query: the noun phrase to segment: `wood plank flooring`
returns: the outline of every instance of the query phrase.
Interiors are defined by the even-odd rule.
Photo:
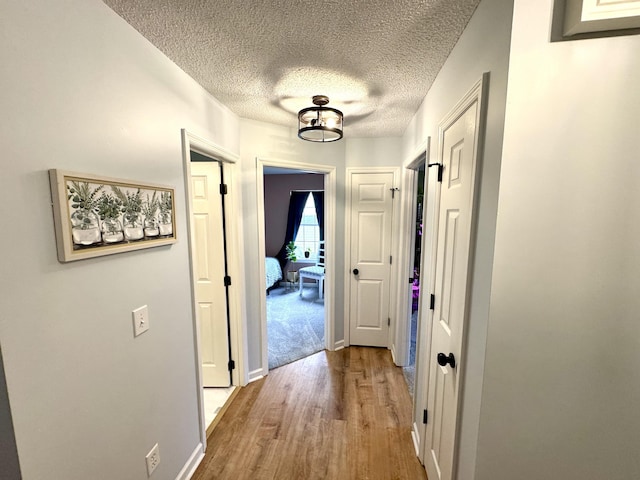
[[[416,457],[410,433],[411,421],[411,401],[401,369],[393,365],[389,351],[385,349],[352,347],[336,352],[322,352],[274,370],[266,378],[243,387],[210,436],[205,457],[192,478],[196,480],[271,480],[347,479],[360,480],[427,480],[426,473]]]

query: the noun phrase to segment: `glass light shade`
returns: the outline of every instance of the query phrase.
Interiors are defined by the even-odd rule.
[[[328,102],[328,98],[323,96],[314,96],[313,101],[317,106],[305,108],[300,111],[298,115],[298,135],[300,139],[316,142],[330,142],[340,140],[343,136],[343,116],[342,112],[336,109],[324,106]]]

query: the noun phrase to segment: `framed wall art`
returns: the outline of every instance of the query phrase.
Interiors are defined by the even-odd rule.
[[[59,262],[67,262],[123,252],[171,244],[177,241],[175,230],[175,191],[172,187],[52,169],[49,171],[58,258]]]
[[[640,0],[564,0],[565,6],[563,35],[569,37],[581,34],[623,30],[640,28]]]

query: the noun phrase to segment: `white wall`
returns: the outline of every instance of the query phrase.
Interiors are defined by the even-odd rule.
[[[350,138],[345,141],[345,167],[378,167],[399,166],[402,162],[402,137],[383,137],[381,138]]]
[[[256,159],[285,161],[319,165],[336,166],[337,195],[336,202],[336,254],[335,338],[340,339],[344,337],[343,326],[344,283],[341,273],[344,268],[344,260],[343,249],[339,239],[344,239],[344,140],[333,143],[321,144],[300,140],[295,129],[252,120],[242,119],[240,123],[240,154],[241,158],[244,219],[247,325],[248,341],[249,373],[263,368],[261,356],[260,297],[259,279],[255,274],[258,263],[258,236],[256,182],[257,176]],[[295,125],[295,115],[291,123]]]
[[[98,0],[33,0],[26,2],[0,0],[0,60],[5,67],[0,78],[0,140],[3,156],[0,180],[0,211],[4,227],[0,245],[4,253],[0,278],[0,339],[22,476],[26,479],[147,479],[144,457],[157,441],[162,461],[153,478],[173,480],[199,443],[194,351],[180,133],[183,127],[234,152],[239,152],[239,120]],[[176,190],[178,244],[61,265],[57,262],[47,172],[50,167],[172,185]],[[131,310],[145,303],[149,306],[151,330],[134,340],[132,335]]]
[[[549,43],[552,0],[516,0],[515,8],[491,305],[478,449],[476,480],[545,479],[582,480],[626,480],[640,478],[640,418],[637,408],[640,403],[640,256],[638,242],[640,235],[640,153],[638,113],[640,109],[640,35]]]
[[[464,366],[465,373],[460,421],[460,448],[458,462],[458,479],[465,480],[473,478],[484,359],[487,323],[489,314],[490,285],[498,194],[498,189],[504,122],[512,6],[511,0],[482,0],[462,35],[438,75],[419,110],[408,127],[403,138],[403,157],[406,161],[414,157],[419,147],[425,144],[427,137],[431,135],[431,148],[428,163],[438,163],[438,125],[460,100],[482,76],[485,71],[490,73],[487,103],[486,130],[479,173],[480,185],[477,201],[477,224],[475,257],[472,268],[470,315],[467,327],[468,343]],[[418,366],[418,374],[425,374],[425,366]],[[426,205],[426,215],[431,211],[432,205]],[[426,405],[417,408],[420,412]]]

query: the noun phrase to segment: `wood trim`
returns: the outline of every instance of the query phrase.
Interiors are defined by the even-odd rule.
[[[236,387],[231,393],[227,399],[224,404],[220,409],[211,423],[206,430],[206,434],[208,440],[215,428],[219,423],[223,416],[230,406],[235,397],[239,394],[241,387]]]

